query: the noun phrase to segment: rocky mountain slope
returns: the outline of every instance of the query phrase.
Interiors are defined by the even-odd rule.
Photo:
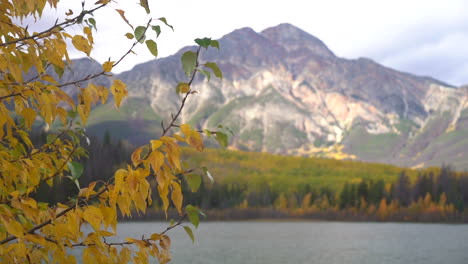
[[[319,155],[340,158],[355,158],[367,161],[390,163],[406,166],[422,166],[451,164],[460,169],[468,169],[468,87],[457,88],[431,78],[416,76],[385,67],[369,59],[362,58],[354,60],[339,58],[319,39],[290,24],[281,24],[258,33],[249,28],[243,28],[232,32],[219,39],[221,50],[212,49],[202,54],[202,61],[216,61],[223,71],[224,77],[222,81],[212,79],[209,83],[201,77],[196,80],[192,88],[199,92],[190,99],[182,115],[182,121],[200,127],[213,128],[220,124],[229,127],[234,133],[230,140],[233,148],[246,150],[297,155]],[[181,97],[175,93],[175,84],[188,78],[183,74],[180,59],[182,52],[196,47],[185,47],[172,56],[155,60],[135,66],[132,70],[116,76],[128,84],[130,99],[117,118],[103,105],[90,120],[90,129],[102,133],[102,129],[109,129],[124,136],[134,135],[135,141],[148,139],[157,133],[159,121],[175,112],[180,103]],[[127,133],[117,132],[122,129]]]

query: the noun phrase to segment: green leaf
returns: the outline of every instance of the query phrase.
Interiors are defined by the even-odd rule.
[[[211,183],[214,183],[214,179],[211,174],[206,167],[201,167],[205,174],[209,179]]]
[[[225,148],[227,147],[228,143],[228,138],[226,134],[221,132],[216,132],[216,139],[220,146],[224,147]]]
[[[188,205],[186,206],[186,210],[190,223],[191,223],[196,227],[194,228],[198,228],[199,224],[199,209],[196,208],[190,205]]]
[[[210,46],[211,42],[211,38],[204,38],[202,39],[198,38],[194,40],[196,41],[195,42],[200,46],[205,48],[206,49]]]
[[[209,137],[213,136],[212,135],[211,131],[207,129],[203,129],[203,132]]]
[[[158,51],[156,42],[152,40],[146,40],[146,42],[145,42],[150,52],[156,57],[158,56]]]
[[[165,25],[169,27],[174,31],[173,26],[168,24],[168,23],[165,17],[162,17],[158,19],[158,20],[162,21]]]
[[[210,71],[209,73],[208,71],[198,68],[196,70],[203,74],[206,78],[207,76],[208,81],[210,81],[211,77]]]
[[[54,134],[49,134],[48,136],[47,134],[46,140],[46,144],[50,144],[55,140],[57,136]]]
[[[191,51],[187,51],[182,55],[181,60],[183,68],[184,71],[187,76],[190,76],[195,69],[197,64],[197,55],[196,53]]]
[[[58,66],[54,64],[53,65],[55,73],[59,76],[57,77],[61,78],[63,76],[64,72],[64,68]]]
[[[210,46],[213,47],[217,48],[219,51],[220,47],[219,42],[216,40],[211,40]]]
[[[187,181],[190,188],[192,192],[196,192],[199,188],[201,184],[202,180],[200,175],[196,174],[190,174],[188,175],[187,176]]]
[[[129,39],[133,39],[134,37],[135,36],[131,33],[126,33],[125,36]]]
[[[161,32],[161,29],[159,25],[155,25],[157,26],[151,26],[151,27],[156,33],[156,34],[158,38]]]
[[[73,177],[69,176],[66,177],[69,178],[77,187],[79,191],[81,189],[79,183],[78,179],[74,179]]]
[[[148,15],[150,12],[149,6],[148,4],[148,0],[140,0],[140,4],[145,10]]]
[[[89,23],[96,29],[94,30],[97,30],[96,23],[95,19],[91,17],[91,18],[88,19]]]
[[[193,244],[195,241],[194,235],[192,229],[188,226],[184,226],[184,229],[192,241]]]
[[[223,77],[223,75],[217,64],[213,62],[209,62],[205,63],[205,65],[206,67],[211,69],[216,77],[222,79]]]
[[[76,180],[80,178],[82,174],[84,169],[83,165],[79,163],[74,161],[75,162],[69,162],[67,163],[69,170],[70,170],[72,179],[76,181]]]
[[[145,39],[145,34],[146,28],[143,26],[139,26],[135,29],[134,33],[136,40],[140,42],[141,43],[143,43]]]

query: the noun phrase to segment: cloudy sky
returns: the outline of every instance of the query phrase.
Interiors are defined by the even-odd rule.
[[[286,1],[268,0],[242,0],[230,1],[208,0],[176,0],[166,1],[148,0],[154,18],[165,16],[174,27],[175,31],[166,28],[158,40],[160,57],[171,55],[183,46],[193,44],[193,39],[199,37],[219,38],[237,28],[250,27],[257,31],[286,22],[290,23],[320,38],[338,56],[351,59],[361,57],[367,57],[392,68],[420,75],[427,75],[455,85],[468,84],[468,1],[464,0],[331,0],[326,1],[320,0],[290,0]],[[132,30],[123,21],[115,10],[108,8],[95,14],[98,30],[96,37],[96,46],[91,56],[101,62],[109,57],[116,59],[127,50],[132,43],[122,35]],[[127,17],[134,26],[145,24],[149,18],[138,4],[138,0],[120,0],[120,4],[113,4],[114,7],[124,9]],[[153,58],[143,45],[136,50],[138,56],[133,55],[127,58],[125,63],[114,70],[119,72],[131,69],[136,64]],[[81,7],[81,0],[69,0],[64,2],[58,11],[47,11],[45,24],[54,22],[53,17],[60,16],[70,7],[77,15]],[[87,1],[85,6],[91,6],[95,1]],[[73,52],[72,57],[81,57],[81,54]]]

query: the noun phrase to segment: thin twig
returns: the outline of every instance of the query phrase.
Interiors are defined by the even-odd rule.
[[[38,38],[43,35],[48,33],[52,33],[53,30],[59,28],[62,30],[76,23],[85,16],[85,15],[90,14],[99,9],[107,5],[108,4],[103,4],[91,10],[84,10],[77,16],[71,19],[70,19],[58,24],[56,23],[51,27],[50,28],[38,33],[22,38],[0,44],[0,47],[2,47],[18,43],[30,39],[34,39]]]
[[[176,121],[180,115],[188,97],[192,92],[191,87],[190,89],[185,95],[182,100],[181,104],[176,114],[174,115],[171,114],[172,118],[170,123],[167,127],[163,128],[163,132],[161,136],[161,137],[166,135],[166,134],[170,129],[170,128],[174,127]],[[197,72],[198,71],[194,70],[191,77],[189,83],[188,81],[188,86],[190,87],[194,80]],[[201,50],[201,46],[197,48],[196,57],[197,59],[195,67],[196,69],[199,65],[199,61],[198,61],[200,50]]]
[[[64,83],[56,86],[59,87],[63,87],[69,85],[76,85],[79,83],[93,79],[106,74],[106,73],[103,69],[103,71],[88,76],[80,80],[70,81],[72,82]],[[114,63],[112,67],[114,67],[118,65],[125,57],[129,55],[137,44],[144,38],[145,34],[142,34],[142,36],[133,43],[126,53],[122,55],[120,59]],[[149,27],[152,20],[151,18],[147,23],[144,33],[146,33],[146,32]]]
[[[158,234],[162,235],[166,234],[169,231],[179,226],[183,223],[187,216],[187,214],[184,214],[179,220],[178,222],[168,227],[163,231],[160,233]],[[119,246],[130,245],[135,244],[132,242],[127,242],[129,241],[121,242],[106,242],[104,237],[103,236],[104,244],[105,244],[110,247],[111,246]],[[85,242],[79,242],[81,243],[72,244],[71,247],[83,247],[95,245],[94,243],[88,244],[83,243]],[[152,239],[145,239],[143,236],[141,240],[149,244],[151,240]]]

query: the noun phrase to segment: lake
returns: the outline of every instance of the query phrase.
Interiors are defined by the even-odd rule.
[[[194,245],[181,227],[169,232],[172,241],[173,263],[211,264],[226,263],[234,264],[251,263],[299,263],[330,264],[338,263],[359,264],[394,264],[399,263],[410,264],[438,264],[442,263],[453,264],[468,264],[468,225],[428,224],[394,223],[356,223],[334,222],[205,222],[200,224],[198,230],[194,230],[196,241]],[[141,237],[143,233],[150,234],[156,232],[160,232],[165,229],[166,224],[158,222],[119,223],[118,229],[119,235],[125,237]]]

